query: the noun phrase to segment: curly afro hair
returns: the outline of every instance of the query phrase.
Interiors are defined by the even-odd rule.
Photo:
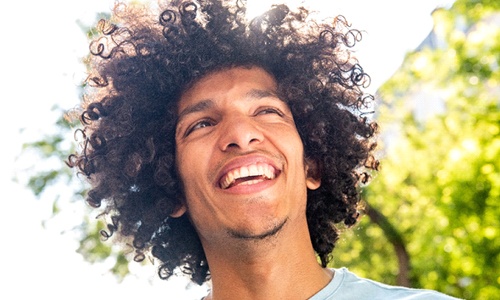
[[[362,38],[360,32],[351,28],[342,15],[323,23],[312,20],[308,11],[301,7],[294,12],[284,5],[276,5],[260,16],[248,21],[245,15],[245,6],[241,1],[211,0],[186,1],[172,0],[159,9],[159,18],[153,16],[153,10],[135,6],[117,5],[111,20],[102,20],[98,23],[99,35],[91,44],[88,65],[90,70],[79,115],[82,126],[83,140],[79,152],[69,156],[68,164],[84,174],[91,186],[86,199],[91,206],[100,207],[109,218],[110,234],[117,233],[132,240],[139,260],[148,252],[160,261],[159,277],[167,279],[178,267],[195,282],[201,284],[210,278],[209,267],[197,233],[186,215],[179,218],[168,217],[182,204],[182,187],[176,169],[175,148],[176,104],[183,90],[208,73],[237,66],[258,66],[272,74],[277,81],[280,95],[290,107],[308,159],[316,163],[321,185],[319,189],[307,193],[307,217],[313,246],[323,266],[327,265],[339,234],[338,224],[353,225],[357,221],[361,185],[369,180],[371,172],[377,169],[378,161],[373,157],[377,124],[365,116],[370,112],[373,98],[362,91],[370,81],[349,49]]]

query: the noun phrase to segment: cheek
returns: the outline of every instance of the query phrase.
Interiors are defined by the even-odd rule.
[[[209,158],[208,151],[203,151],[203,149],[195,149],[192,147],[178,147],[176,162],[178,167],[178,171],[180,179],[184,188],[184,195],[187,201],[191,198],[199,196],[204,193],[210,183],[209,183],[207,178]]]
[[[177,171],[183,187],[184,193],[184,197],[187,198],[189,197],[188,193],[192,191],[192,187],[196,184],[195,181],[197,178],[193,175],[200,171],[195,168],[197,165],[199,166],[195,160],[196,156],[188,155],[193,152],[190,152],[186,147],[178,149],[176,157]]]
[[[280,141],[283,146],[283,151],[286,151],[286,155],[300,166],[305,168],[303,143],[299,136],[297,132],[291,132]]]
[[[291,132],[290,134],[281,140],[282,150],[291,169],[291,175],[293,179],[293,184],[301,188],[301,189],[307,185],[307,171],[306,162],[304,156],[304,151],[302,141],[297,133]]]

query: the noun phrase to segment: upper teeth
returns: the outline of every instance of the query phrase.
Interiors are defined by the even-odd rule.
[[[268,179],[275,179],[275,171],[274,167],[264,163],[257,163],[254,164],[237,168],[230,171],[221,179],[220,184],[223,189],[230,187],[238,179],[248,177],[259,176],[263,176]]]

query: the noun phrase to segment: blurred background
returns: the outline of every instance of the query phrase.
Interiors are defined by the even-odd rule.
[[[466,299],[500,299],[500,69],[500,2],[493,0],[435,0],[327,1],[310,0],[306,1],[276,1],[292,6],[303,5],[326,17],[343,14],[355,29],[363,30],[363,40],[355,49],[361,64],[373,81],[367,91],[378,98],[376,117],[381,127],[380,152],[381,170],[362,191],[366,203],[365,214],[359,225],[345,232],[333,254],[333,267],[345,266],[361,276],[392,284],[432,289]],[[74,146],[73,134],[76,124],[70,124],[63,119],[65,112],[78,105],[81,95],[81,85],[86,76],[83,61],[88,51],[88,33],[100,18],[108,16],[113,4],[113,0],[28,0],[5,2],[0,12],[2,35],[0,51],[0,96],[4,107],[1,119],[2,146],[0,182],[3,192],[0,214],[2,299],[23,299],[34,296],[44,299],[88,299],[94,297],[160,297],[166,299],[201,299],[208,287],[191,285],[182,275],[165,282],[157,278],[155,264],[130,262],[127,250],[118,249],[102,239],[99,232],[104,226],[84,202],[84,186],[63,163]],[[249,14],[255,15],[270,7],[270,1],[248,0]]]

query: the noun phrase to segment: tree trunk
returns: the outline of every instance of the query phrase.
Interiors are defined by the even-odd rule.
[[[398,260],[399,270],[397,278],[397,284],[401,286],[409,287],[411,286],[409,277],[410,265],[410,258],[408,253],[406,249],[405,243],[401,234],[389,221],[383,214],[374,208],[367,204],[366,205],[366,213],[369,217],[371,221],[379,226],[383,231],[385,235],[389,241],[393,246],[397,256]]]

